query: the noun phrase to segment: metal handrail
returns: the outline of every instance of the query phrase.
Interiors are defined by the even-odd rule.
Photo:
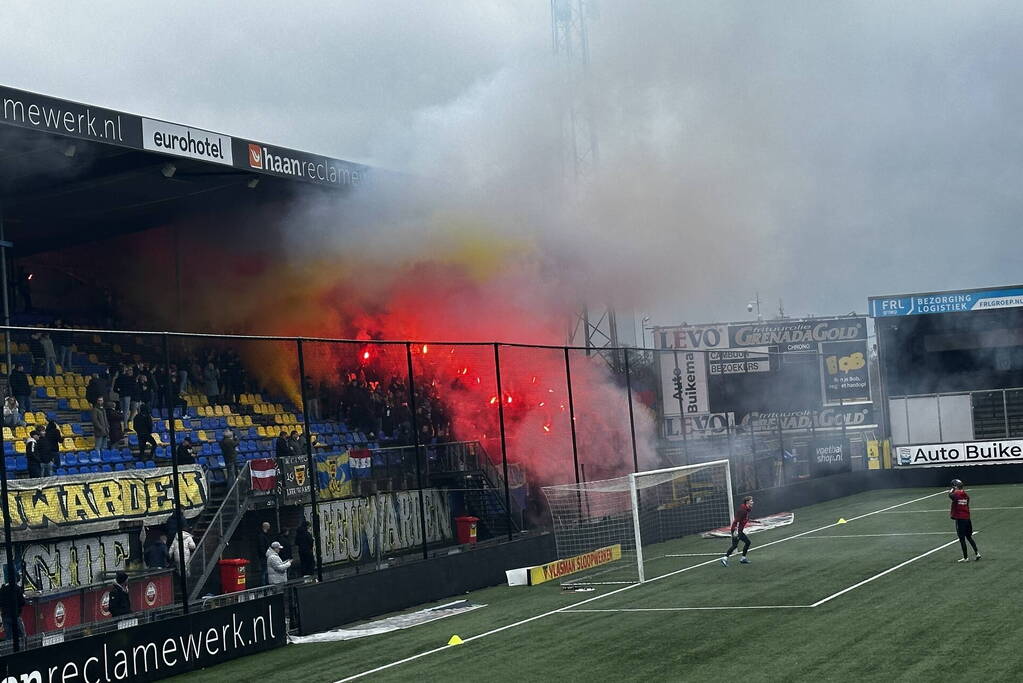
[[[186,569],[188,576],[197,579],[196,589],[205,582],[210,573],[210,561],[218,559],[217,552],[225,536],[231,529],[236,519],[245,514],[245,506],[251,491],[249,462],[245,462],[225,496],[219,508],[196,543],[196,548]],[[225,518],[229,503],[233,503],[233,517],[225,523]]]

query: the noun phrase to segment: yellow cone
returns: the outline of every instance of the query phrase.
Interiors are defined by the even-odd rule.
[[[844,518],[840,518],[837,523],[838,524],[846,524],[847,522]]]
[[[463,640],[457,635],[453,635],[448,641],[448,645],[450,646],[463,644]]]

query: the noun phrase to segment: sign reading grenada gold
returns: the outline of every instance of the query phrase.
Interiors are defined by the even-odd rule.
[[[620,560],[622,556],[620,544],[615,544],[573,557],[559,560],[539,566],[529,568],[529,585],[535,585],[562,577],[566,575],[582,571]]]
[[[12,530],[16,540],[27,540],[57,535],[74,535],[118,528],[120,522],[144,518],[148,524],[157,524],[169,518],[173,507],[172,467],[158,468],[105,473],[83,474],[9,481],[8,497]],[[201,469],[195,465],[178,467],[182,511],[186,518],[199,515],[207,500],[207,483]]]

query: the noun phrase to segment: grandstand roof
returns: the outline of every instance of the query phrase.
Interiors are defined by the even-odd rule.
[[[205,214],[242,205],[279,201],[303,194],[348,191],[365,182],[369,168],[362,165],[200,129],[0,86],[0,218],[17,255],[26,255],[165,224],[200,212]]]

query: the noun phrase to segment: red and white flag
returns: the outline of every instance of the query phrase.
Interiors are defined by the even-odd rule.
[[[251,486],[253,490],[260,491],[271,491],[275,489],[278,474],[276,466],[276,461],[273,459],[258,459],[250,461]]]

